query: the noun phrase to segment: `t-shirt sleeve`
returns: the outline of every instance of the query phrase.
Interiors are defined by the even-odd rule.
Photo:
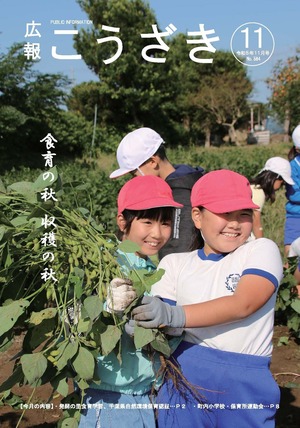
[[[177,273],[176,265],[178,266],[179,261],[178,254],[171,254],[164,257],[160,262],[157,269],[162,269],[165,271],[161,279],[157,283],[153,284],[151,291],[152,295],[160,296],[164,301],[168,301],[168,303],[172,304],[176,303],[176,286],[177,278],[176,271]]]
[[[288,255],[289,257],[293,257],[297,256],[300,257],[300,237],[297,238],[297,239],[293,241],[290,247],[289,253]]]
[[[271,281],[276,289],[277,289],[282,279],[283,275],[283,265],[279,249],[277,245],[272,240],[265,238],[261,238],[247,244],[250,248],[242,275],[246,275],[249,274],[261,276]]]
[[[255,186],[251,186],[252,192],[252,201],[257,205],[260,207],[257,211],[259,211],[261,212],[265,202],[265,196],[264,191],[260,188],[256,188]]]

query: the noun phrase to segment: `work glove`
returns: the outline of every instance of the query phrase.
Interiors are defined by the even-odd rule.
[[[125,324],[125,330],[128,335],[132,337],[134,337],[134,329],[136,324],[135,320],[131,319]]]
[[[108,290],[106,303],[107,307],[106,310],[111,313],[113,312],[120,317],[122,317],[124,311],[132,302],[137,296],[135,291],[132,285],[132,281],[128,279],[114,278],[110,283]]]
[[[143,304],[133,309],[132,315],[138,326],[146,328],[154,328],[171,327],[180,328],[185,326],[186,319],[184,310],[182,306],[172,306],[168,304],[163,302],[160,298],[151,296],[144,296],[141,302]]]

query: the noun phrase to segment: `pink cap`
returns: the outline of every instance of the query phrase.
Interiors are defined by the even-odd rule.
[[[259,206],[253,203],[252,198],[252,192],[249,181],[241,174],[228,170],[222,169],[224,170],[218,170],[207,173],[196,182],[192,189],[191,196],[191,203],[192,207],[197,207],[201,206],[212,212],[217,214],[244,209],[259,209]]]
[[[183,205],[174,201],[170,186],[162,179],[156,176],[148,175],[150,176],[137,176],[125,183],[125,184],[121,189],[118,196],[118,214],[122,213],[125,209],[136,210],[141,210],[162,207],[175,207],[182,208]]]

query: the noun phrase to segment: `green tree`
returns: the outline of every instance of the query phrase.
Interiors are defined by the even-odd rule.
[[[40,140],[50,131],[60,142],[59,146],[62,152],[82,153],[85,141],[91,142],[92,125],[77,114],[67,112],[65,108],[67,100],[70,81],[67,77],[60,74],[44,74],[33,70],[34,62],[24,56],[22,44],[15,44],[5,53],[0,54],[0,134],[2,154],[12,161],[9,166],[24,161],[24,146],[31,163],[35,165],[37,158],[40,162]],[[38,152],[39,156],[34,155]]]
[[[185,144],[192,141],[197,142],[206,137],[206,141],[210,142],[210,134],[220,131],[224,133],[229,130],[231,140],[235,142],[235,127],[244,116],[247,97],[251,91],[252,86],[244,68],[229,52],[217,52],[213,54],[201,52],[203,58],[213,58],[213,64],[200,64],[192,61],[189,55],[191,49],[187,42],[187,35],[175,32],[170,38],[163,38],[170,50],[161,53],[156,49],[151,50],[152,57],[165,57],[165,63],[154,63],[144,60],[141,54],[143,48],[152,44],[159,45],[155,39],[143,39],[140,34],[152,33],[152,25],[156,23],[156,18],[148,3],[142,0],[78,0],[79,4],[93,22],[94,28],[87,30],[80,30],[75,39],[75,47],[91,70],[99,77],[99,82],[89,82],[73,88],[69,104],[70,110],[80,112],[91,121],[97,104],[98,112],[97,124],[104,128],[110,126],[116,129],[117,133],[123,134],[137,126],[149,126],[161,133],[166,140],[172,144]],[[96,41],[109,36],[117,36],[123,43],[122,54],[114,61],[105,65],[104,60],[112,58],[117,51],[117,45],[115,39],[101,44]],[[118,33],[103,30],[102,25],[120,28]],[[213,88],[213,98],[219,102],[217,108],[210,103]],[[236,89],[232,94],[232,83]],[[218,86],[224,84],[224,91]],[[206,98],[200,94],[204,91]]]
[[[98,123],[112,125],[121,132],[127,132],[130,128],[140,126],[152,126],[159,131],[165,129],[168,118],[163,107],[166,101],[170,99],[168,74],[162,72],[164,64],[158,63],[152,63],[143,59],[141,53],[144,47],[149,45],[149,39],[143,39],[140,34],[152,32],[152,24],[156,24],[156,18],[148,4],[141,0],[97,0],[93,1],[83,0],[78,0],[79,4],[93,22],[94,27],[90,30],[80,30],[78,36],[75,37],[75,48],[82,56],[87,65],[99,78],[99,82],[83,84],[78,88],[73,89],[70,104],[71,109],[76,108],[82,111],[84,115],[90,119],[94,109],[93,102],[98,104]],[[99,44],[96,40],[110,36],[116,36],[123,42],[123,50],[118,59],[107,65],[103,61],[113,57],[117,50],[116,42],[112,41]],[[120,28],[120,33],[114,33],[103,30],[102,25]],[[83,102],[91,92],[91,99],[88,103],[88,110],[83,112]],[[154,57],[166,56],[165,51],[162,55],[156,50],[152,51]]]
[[[290,128],[294,128],[300,121],[300,108],[299,104],[300,88],[300,57],[296,55],[283,60],[279,60],[273,68],[271,77],[267,81],[267,83],[272,92],[270,100],[272,108],[272,110],[284,124],[285,140],[287,142],[289,138],[289,134]]]
[[[201,58],[211,58],[213,63],[196,63],[189,59],[189,48],[187,44],[185,35],[180,34],[174,37],[170,51],[170,73],[173,73],[173,80],[179,82],[175,103],[180,109],[182,123],[189,133],[192,140],[198,140],[202,133],[205,137],[205,145],[209,146],[212,133],[220,132],[221,128],[228,132],[231,141],[236,143],[235,127],[244,117],[248,110],[247,99],[252,89],[252,84],[243,65],[236,61],[230,52],[222,51],[217,51],[213,54],[204,52],[201,53]]]

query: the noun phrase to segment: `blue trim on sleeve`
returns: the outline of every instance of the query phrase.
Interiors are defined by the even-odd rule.
[[[265,278],[272,282],[273,286],[274,284],[275,289],[277,289],[279,284],[277,278],[272,274],[263,270],[254,268],[250,268],[252,269],[247,269],[243,271],[242,276],[245,275],[249,274],[252,275],[257,275]]]
[[[161,298],[160,296],[160,298],[163,302],[168,304],[172,306],[176,306],[177,302],[173,300],[165,298]]]

